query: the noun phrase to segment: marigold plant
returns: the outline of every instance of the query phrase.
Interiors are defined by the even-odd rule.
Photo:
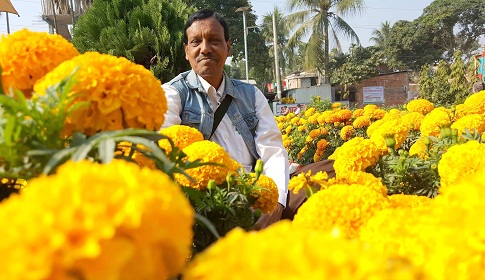
[[[369,139],[365,139],[361,137],[356,137],[346,142],[341,146],[336,149],[335,152],[328,158],[335,160],[334,164],[334,168],[337,174],[343,174],[349,171],[365,171],[365,169],[374,165],[378,160],[380,155],[380,151],[374,142]]]
[[[71,94],[76,96],[73,105],[79,102],[88,102],[89,106],[76,110],[66,121],[66,134],[69,135],[76,131],[89,135],[92,135],[100,131],[117,130],[125,128],[144,128],[150,130],[158,130],[164,122],[164,114],[167,110],[167,102],[160,81],[154,77],[152,73],[141,65],[136,64],[125,58],[94,52],[87,52],[64,62],[46,75],[34,85],[35,92],[43,95],[46,89],[62,80],[67,74],[72,72],[79,67],[77,78],[77,82],[73,87]]]
[[[60,167],[55,175],[39,177],[31,180],[27,189],[17,196],[11,197],[0,205],[0,219],[2,220],[0,250],[1,254],[0,271],[0,279],[68,279],[74,275],[83,279],[163,279],[179,274],[189,256],[192,239],[193,209],[178,186],[164,173],[140,167],[134,164],[119,160],[106,164],[99,164],[86,161],[76,162],[69,162]]]
[[[1,78],[4,92],[7,92],[11,88],[22,90],[26,96],[30,96],[33,88],[34,83],[61,63],[80,54],[75,47],[68,41],[60,35],[43,32],[36,32],[26,29],[22,29],[11,34],[2,36],[0,40],[0,66],[2,70]],[[72,71],[64,73],[64,76],[72,72]]]
[[[412,100],[406,105],[406,109],[410,112],[417,112],[423,115],[425,115],[431,112],[434,108],[434,104],[431,102],[425,99],[414,99],[416,100]]]
[[[194,128],[188,126],[182,125],[173,125],[169,127],[161,129],[159,133],[168,137],[173,141],[174,145],[181,150],[191,144],[195,142],[204,140],[204,137],[200,131]],[[168,153],[170,153],[172,149],[169,140],[165,139],[158,140],[158,145]]]

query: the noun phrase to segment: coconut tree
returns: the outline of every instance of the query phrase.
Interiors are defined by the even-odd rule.
[[[324,82],[329,84],[329,66],[330,40],[332,39],[338,47],[340,44],[339,36],[345,36],[360,45],[359,37],[347,22],[341,17],[361,12],[364,8],[364,0],[288,0],[287,4],[289,8],[293,13],[287,16],[287,23],[290,26],[296,26],[296,29],[289,40],[289,46],[294,45],[307,35],[309,35],[307,46],[305,50],[305,64],[306,68],[316,68],[319,73],[324,75]]]
[[[280,10],[276,6],[273,12],[264,15],[261,29],[261,33],[265,40],[265,42],[269,47],[269,53],[270,57],[274,58],[274,48],[273,19],[273,15],[275,16],[276,28],[277,33],[278,51],[280,53],[279,58],[279,65],[281,68],[283,73],[286,73],[286,68],[287,60],[289,52],[288,51],[287,44],[290,31],[284,21],[284,16]]]
[[[376,46],[380,48],[381,50],[385,50],[386,46],[387,39],[390,33],[391,27],[390,23],[391,22],[387,21],[382,23],[380,29],[376,29],[373,31],[373,35],[370,39],[370,41],[374,42]]]

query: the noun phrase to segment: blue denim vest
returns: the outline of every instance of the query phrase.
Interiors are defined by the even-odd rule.
[[[210,100],[207,93],[202,86],[195,72],[192,70],[180,74],[169,82],[167,84],[172,86],[177,89],[181,99],[181,124],[193,127],[199,130],[203,135],[205,140],[210,137],[214,120],[214,111],[210,105]],[[257,152],[254,138],[258,121],[256,116],[255,101],[255,87],[249,84],[229,78],[224,72],[225,78],[225,89],[222,98],[225,98],[226,94],[231,95],[233,99],[226,113],[229,117],[246,144],[249,150],[255,159],[260,158]]]

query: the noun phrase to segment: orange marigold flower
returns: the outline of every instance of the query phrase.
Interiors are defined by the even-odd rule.
[[[90,104],[77,110],[66,121],[66,134],[70,135],[75,131],[83,132],[88,135],[92,135],[100,131],[118,130],[125,128],[143,128],[151,130],[158,130],[164,122],[164,114],[167,110],[167,102],[160,81],[148,70],[141,65],[136,64],[125,58],[94,52],[87,52],[62,63],[34,84],[35,93],[44,94],[47,88],[61,81],[67,74],[73,72],[78,66],[77,79],[70,94],[75,96],[73,106],[80,102],[86,102]]]
[[[7,36],[3,35],[0,40],[0,66],[2,70],[1,78],[4,92],[6,92],[11,88],[22,90],[29,98],[35,82],[57,66],[62,62],[70,59],[80,54],[75,47],[71,43],[61,36],[56,34],[50,34],[46,32],[36,32],[26,29],[22,29]],[[71,72],[65,72],[64,76],[68,75]]]
[[[344,126],[341,130],[340,133],[341,140],[342,139],[345,141],[349,140],[353,135],[355,132],[354,127],[350,125],[346,125],[348,126]]]
[[[423,114],[421,115],[425,115],[431,112],[434,108],[434,104],[431,102],[425,99],[414,99],[416,100],[412,100],[406,105],[406,109],[410,112],[417,112]]]

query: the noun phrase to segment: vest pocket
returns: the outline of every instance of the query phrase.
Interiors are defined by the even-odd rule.
[[[243,118],[248,127],[250,131],[254,134],[257,125],[259,121],[255,113],[248,113],[250,114],[246,114]]]
[[[189,108],[184,108],[187,109],[182,112],[181,120],[181,124],[196,128],[197,128],[198,130],[201,119],[201,115],[200,112],[196,112],[193,110],[186,110]]]

